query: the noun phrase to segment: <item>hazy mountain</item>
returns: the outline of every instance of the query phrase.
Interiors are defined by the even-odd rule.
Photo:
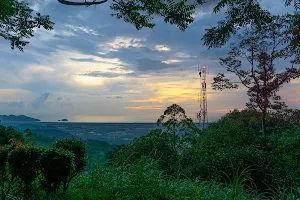
[[[41,120],[33,118],[23,115],[0,115],[0,121],[5,122],[30,122],[39,121]]]

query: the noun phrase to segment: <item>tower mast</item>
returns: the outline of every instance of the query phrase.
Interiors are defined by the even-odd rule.
[[[199,99],[200,109],[198,113],[197,114],[197,119],[199,120],[199,124],[203,123],[202,124],[203,130],[205,127],[205,123],[207,126],[208,122],[208,118],[207,105],[207,95],[206,78],[207,70],[206,66],[202,66],[200,71],[199,66],[198,68],[200,79],[200,92]]]

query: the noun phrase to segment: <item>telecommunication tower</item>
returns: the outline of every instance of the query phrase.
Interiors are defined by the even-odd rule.
[[[207,70],[206,66],[202,66],[200,70],[199,66],[198,65],[198,69],[200,80],[200,93],[198,97],[198,100],[200,105],[200,109],[198,113],[197,114],[197,119],[199,120],[199,124],[203,123],[202,124],[203,129],[205,128],[205,124],[208,125],[208,120],[207,103],[207,95],[206,78]]]

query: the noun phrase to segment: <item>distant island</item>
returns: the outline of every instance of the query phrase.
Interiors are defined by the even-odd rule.
[[[60,121],[65,122],[69,120],[67,119],[60,119],[62,120],[57,120]]]
[[[23,115],[0,115],[0,122],[36,122],[41,120],[34,118]]]

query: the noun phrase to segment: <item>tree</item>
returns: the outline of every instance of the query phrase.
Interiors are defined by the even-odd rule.
[[[239,79],[241,84],[248,89],[247,93],[250,98],[250,102],[245,105],[249,108],[256,109],[260,109],[262,113],[262,131],[265,136],[266,130],[266,116],[268,109],[275,110],[280,110],[286,107],[285,103],[280,101],[281,99],[277,93],[284,83],[288,83],[293,79],[300,78],[300,68],[295,68],[295,65],[300,64],[300,54],[299,47],[292,47],[293,44],[300,41],[295,41],[294,34],[289,32],[291,25],[290,18],[295,16],[286,15],[282,17],[278,16],[273,16],[270,23],[259,26],[253,25],[245,30],[242,34],[238,35],[238,41],[232,44],[231,45],[231,50],[226,58],[220,58],[221,62],[221,65],[225,66],[227,71],[235,74]],[[213,89],[224,90],[222,89],[238,88],[238,84],[230,82],[230,80],[226,78],[224,74],[219,73],[214,79],[213,85]],[[284,71],[279,73],[275,73],[275,61],[282,59],[289,59],[291,66]],[[242,61],[248,61],[250,65],[249,69]],[[299,25],[296,29],[300,29]]]
[[[184,138],[187,142],[188,141],[192,140],[192,135],[196,133],[198,128],[196,127],[191,118],[188,118],[185,113],[185,110],[180,106],[176,104],[172,104],[171,106],[167,107],[166,111],[165,109],[163,116],[162,114],[157,121],[157,125],[166,128],[165,132],[172,135],[173,137],[173,148],[179,150],[180,152],[179,142],[180,137]]]
[[[167,107],[167,108],[157,121],[157,125],[162,126],[163,126],[166,128],[166,132],[174,135],[177,134],[183,134],[180,132],[186,128],[187,128],[195,126],[193,123],[192,119],[187,117],[185,113],[185,110],[180,106],[176,104],[172,104],[171,106]]]
[[[34,36],[34,29],[42,27],[47,30],[52,30],[54,23],[50,21],[49,16],[45,15],[44,16],[37,12],[35,17],[32,13],[33,11],[27,3],[16,0],[1,0],[0,5],[0,37],[10,41],[12,50],[16,47],[21,51],[23,51],[23,47],[30,42],[23,40],[30,38]]]

